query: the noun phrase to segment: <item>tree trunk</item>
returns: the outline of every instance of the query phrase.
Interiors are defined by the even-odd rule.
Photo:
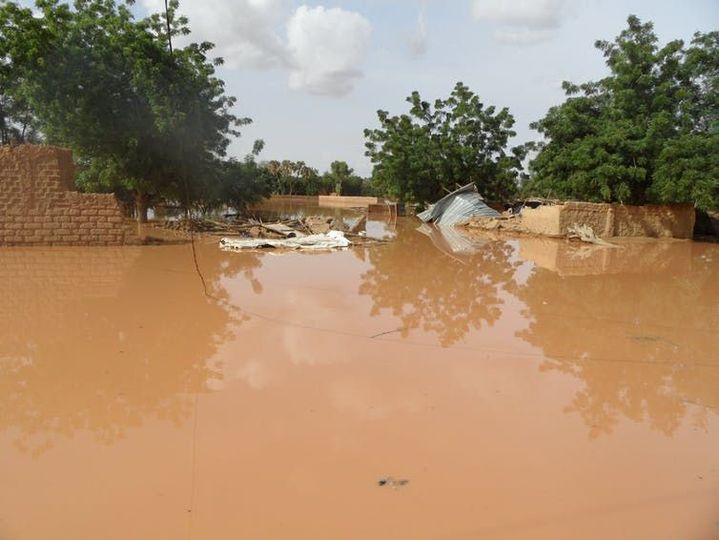
[[[146,193],[136,192],[135,197],[135,212],[136,218],[138,223],[147,223],[148,219],[148,197]]]

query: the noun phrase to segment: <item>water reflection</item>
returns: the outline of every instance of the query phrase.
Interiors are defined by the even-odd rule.
[[[433,333],[445,348],[456,344],[473,331],[494,324],[505,310],[517,309],[507,301],[510,296],[520,301],[520,316],[515,336],[541,351],[541,372],[559,372],[574,377],[580,385],[564,412],[581,416],[592,438],[611,433],[623,419],[647,423],[652,429],[670,436],[688,419],[697,428],[705,427],[710,416],[719,410],[719,257],[715,246],[686,242],[634,242],[619,250],[573,244],[557,240],[524,238],[514,243],[488,236],[475,253],[456,256],[405,226],[395,243],[367,252],[372,268],[363,274],[359,292],[372,297],[372,316],[388,309],[401,323],[401,335],[406,338],[414,328]]]
[[[231,301],[230,290],[237,300],[240,281],[257,294],[264,292],[261,278],[276,288],[263,294],[257,312],[270,312],[272,323],[258,317],[234,350],[252,351],[233,374],[257,390],[270,386],[272,369],[282,362],[293,365],[286,377],[297,377],[308,364],[322,370],[339,359],[349,364],[363,357],[345,354],[349,337],[343,332],[317,338],[300,324],[285,329],[280,340],[274,332],[283,320],[312,321],[312,326],[350,328],[354,347],[376,329],[367,323],[367,307],[354,294],[364,297],[373,316],[382,313],[403,338],[418,330],[434,335],[442,346],[450,348],[481,329],[507,333],[502,346],[528,360],[521,377],[536,370],[531,358],[538,358],[541,372],[565,374],[577,384],[565,412],[581,417],[592,437],[610,433],[625,419],[649,424],[654,430],[670,436],[689,421],[701,428],[719,408],[719,258],[716,247],[687,242],[642,244],[619,250],[598,249],[547,240],[523,239],[515,243],[489,238],[475,253],[449,254],[436,247],[431,238],[417,232],[414,220],[399,220],[395,242],[351,251],[355,255],[323,254],[297,262],[302,255],[264,259],[256,253],[226,254],[212,245],[199,246],[201,266],[211,297],[203,297],[187,245],[113,249],[7,249],[0,254],[0,431],[10,430],[19,447],[37,453],[85,429],[109,444],[151,416],[180,424],[192,411],[192,394],[226,387],[218,348],[237,338],[236,329],[245,316]],[[352,378],[343,376],[343,385],[335,385],[334,398],[345,392],[352,397],[341,406],[358,412],[362,403],[375,401],[374,376],[360,389]],[[397,355],[402,340],[373,340],[374,354]],[[330,291],[331,296],[317,295],[318,290]],[[496,334],[480,334],[491,341]]]
[[[622,418],[648,423],[652,428],[667,435],[673,434],[689,414],[695,426],[704,426],[710,413],[719,410],[719,302],[719,265],[712,260],[710,247],[688,242],[671,243],[657,242],[633,245],[620,250],[577,247],[549,240],[527,240],[520,243],[520,254],[538,264],[516,295],[527,305],[524,313],[529,322],[528,328],[517,333],[518,337],[543,350],[547,358],[541,365],[542,371],[556,371],[576,377],[582,385],[565,411],[579,414],[589,428],[591,437],[611,433]]]
[[[17,432],[17,446],[37,454],[50,447],[58,437],[69,437],[79,430],[90,430],[99,440],[109,444],[150,415],[179,424],[191,411],[192,400],[188,394],[204,391],[213,380],[221,377],[221,366],[212,359],[219,345],[229,337],[241,318],[223,302],[225,292],[219,285],[220,278],[243,274],[258,292],[262,286],[252,275],[262,262],[254,255],[225,259],[208,255],[203,258],[203,273],[213,298],[203,298],[196,275],[191,271],[189,247],[181,245],[164,247],[77,249],[11,249],[0,252],[0,431],[11,429]]]
[[[415,230],[416,222],[401,223],[401,229],[396,241],[368,252],[371,269],[362,274],[359,294],[372,296],[371,316],[387,309],[401,321],[401,335],[406,338],[414,328],[436,334],[442,346],[450,346],[461,340],[469,331],[479,329],[484,325],[491,325],[500,317],[504,301],[500,290],[511,283],[519,261],[513,259],[513,247],[505,242],[489,242],[480,250],[461,259],[451,257],[435,248],[428,237]]]

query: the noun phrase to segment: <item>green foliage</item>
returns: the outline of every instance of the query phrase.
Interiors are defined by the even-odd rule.
[[[719,133],[709,134],[689,134],[670,141],[665,145],[657,161],[654,183],[652,187],[654,196],[658,201],[693,203],[704,209],[717,208],[719,201]]]
[[[330,170],[325,173],[322,178],[322,184],[325,194],[332,192],[338,195],[358,196],[363,194],[364,186],[364,182],[362,178],[354,174],[354,170],[344,161],[335,161],[330,164]]]
[[[88,164],[87,186],[99,181],[105,188],[121,187],[143,196],[153,194],[187,202],[188,194],[198,192],[188,187],[202,178],[217,175],[218,157],[224,155],[230,136],[238,135],[236,128],[250,121],[234,117],[229,110],[236,100],[225,95],[223,82],[215,76],[215,62],[207,59],[212,47],[210,43],[193,44],[172,50],[169,40],[175,35],[189,33],[185,18],[176,17],[177,1],[171,0],[168,12],[169,36],[163,14],[136,21],[125,5],[116,5],[114,0],[76,0],[72,7],[57,0],[36,0],[37,14],[12,2],[0,6],[0,55],[4,76],[2,87],[5,99],[11,99],[31,111],[36,125],[48,142],[71,147],[82,163]]]
[[[223,162],[221,166],[221,172],[218,184],[219,188],[215,206],[228,206],[239,212],[245,211],[252,206],[271,195],[272,179],[266,167],[261,166],[256,160],[265,145],[261,139],[254,142],[253,152],[246,156],[243,162],[231,159]]]
[[[273,193],[281,195],[312,195],[317,194],[320,186],[320,181],[317,170],[306,165],[305,161],[299,161],[295,162],[288,160],[279,161],[273,160],[266,164],[267,173],[271,179]]]
[[[530,167],[532,178],[525,187],[527,193],[562,198],[642,204],[652,202],[693,202],[705,207],[717,205],[717,175],[699,174],[697,167],[708,165],[707,157],[690,153],[703,151],[715,144],[711,132],[716,130],[719,113],[717,93],[719,86],[719,32],[696,34],[689,48],[677,39],[660,48],[651,23],[644,23],[630,15],[627,28],[612,42],[598,41],[595,45],[604,55],[610,74],[600,81],[576,85],[566,82],[563,86],[568,97],[564,103],[550,109],[545,117],[531,126],[544,136],[545,141],[535,146],[538,152]],[[669,161],[674,155],[682,157],[682,165],[671,166]]]
[[[471,90],[461,83],[457,83],[449,98],[445,100],[438,99],[432,104],[422,100],[418,92],[414,92],[407,99],[411,107],[409,113],[391,117],[387,111],[378,111],[380,129],[365,129],[366,154],[374,164],[373,185],[376,190],[405,202],[432,202],[458,186],[473,182],[488,200],[505,200],[515,193],[521,174],[521,161],[525,156],[525,147],[507,148],[509,140],[515,133],[512,129],[515,120],[506,107],[498,111],[494,106],[485,106]]]

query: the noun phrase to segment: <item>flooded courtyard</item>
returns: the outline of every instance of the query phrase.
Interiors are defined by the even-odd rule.
[[[214,237],[198,240],[198,262],[208,289],[205,296],[187,244],[109,248],[7,248],[0,253],[0,540],[77,539],[500,539],[613,538],[710,540],[719,537],[719,245],[685,241],[632,242],[614,250],[547,239],[485,237],[470,250],[453,254],[416,229],[419,222],[401,217],[397,223],[370,223],[378,235],[395,239],[384,245],[327,253],[221,252]]]

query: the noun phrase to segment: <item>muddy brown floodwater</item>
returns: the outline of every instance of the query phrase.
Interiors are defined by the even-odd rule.
[[[120,248],[0,249],[0,540],[149,539],[609,539],[719,539],[719,245],[690,242],[633,242],[616,251],[538,239],[486,239],[472,255],[443,254],[411,221],[400,221],[395,242],[383,246],[320,254],[223,253],[213,240],[203,240],[197,254],[212,298],[203,296],[187,244]]]

